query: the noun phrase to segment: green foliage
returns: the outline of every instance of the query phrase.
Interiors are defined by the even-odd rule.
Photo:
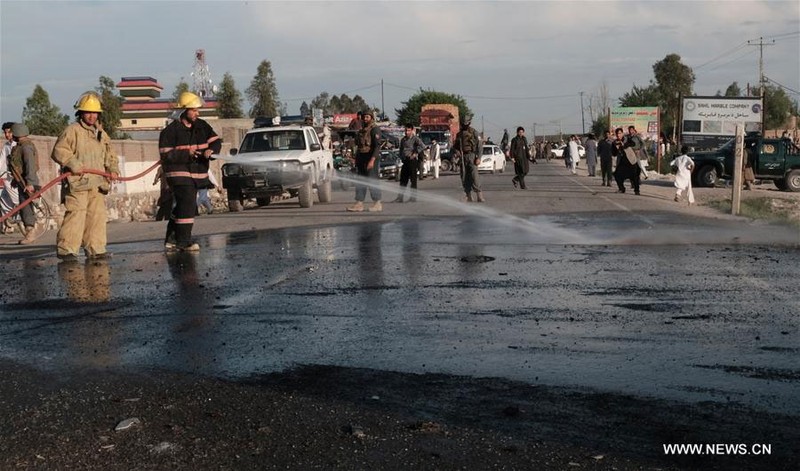
[[[661,127],[671,133],[672,129],[677,123],[677,119],[680,113],[681,105],[681,96],[691,96],[695,80],[695,76],[691,68],[682,63],[679,54],[669,54],[662,60],[653,65],[656,86],[661,99],[658,104],[661,108]]]
[[[598,140],[604,138],[604,132],[609,129],[609,123],[608,116],[607,115],[603,116],[600,116],[592,121],[591,132],[594,133]]]
[[[48,93],[38,84],[34,88],[32,95],[26,99],[26,104],[23,109],[22,118],[22,122],[27,125],[32,135],[49,136],[58,136],[69,124],[69,116],[61,113],[58,107],[51,104]]]
[[[322,92],[316,97],[312,100],[311,104],[311,108],[323,110],[323,115],[328,116],[332,115],[329,109],[330,107],[330,95],[326,92]]]
[[[175,101],[177,101],[179,97],[182,93],[190,91],[188,83],[183,80],[183,78],[181,78],[180,82],[177,84],[172,96]]]
[[[792,201],[788,199],[764,197],[758,197],[756,198],[743,198],[740,202],[740,215],[752,219],[789,224],[800,227],[800,222],[790,209],[792,205]],[[731,199],[711,200],[707,205],[729,215],[732,206]]]
[[[790,116],[797,113],[797,104],[790,99],[786,94],[783,89],[772,85],[766,85],[764,88],[764,123],[765,129],[778,129],[783,128]]]
[[[243,100],[240,93],[235,87],[234,78],[226,71],[220,84],[219,91],[216,95],[218,102],[217,110],[220,119],[229,119],[242,118],[244,115],[241,106]]]
[[[249,117],[254,118],[260,116],[277,116],[280,110],[280,103],[275,79],[269,61],[264,60],[258,66],[256,75],[253,78],[250,85],[246,90],[246,94],[248,98],[253,105],[249,112]]]
[[[658,106],[661,100],[656,85],[651,83],[648,87],[639,87],[634,85],[631,91],[627,92],[620,97],[619,102],[622,107],[646,107]]]
[[[661,129],[667,135],[671,134],[677,123],[681,105],[681,97],[693,95],[692,88],[695,80],[695,76],[691,68],[683,64],[679,55],[674,53],[666,55],[663,60],[656,62],[653,66],[654,78],[647,87],[638,87],[634,85],[632,90],[623,95],[620,99],[620,106],[659,106],[661,110]]]
[[[402,108],[394,110],[398,118],[397,120],[400,125],[405,125],[410,124],[415,126],[419,125],[419,115],[423,105],[430,104],[449,104],[456,105],[459,109],[460,116],[473,113],[462,96],[431,90],[426,90],[420,89],[420,91],[411,96],[407,101],[402,103]]]
[[[303,101],[300,106],[300,115],[303,116],[307,116],[311,114],[311,109],[308,104],[304,101]]]
[[[115,84],[113,80],[106,76],[99,77],[99,86],[95,88],[101,98],[103,113],[100,115],[99,120],[104,129],[112,139],[119,139],[125,136],[119,135],[117,131],[121,124],[123,98],[115,94]]]
[[[725,92],[724,95],[726,97],[738,97],[742,96],[742,93],[740,88],[737,82],[735,81],[727,87]]]

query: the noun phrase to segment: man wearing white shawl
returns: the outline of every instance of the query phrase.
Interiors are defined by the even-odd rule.
[[[681,155],[672,160],[670,164],[672,169],[676,172],[675,180],[676,194],[674,199],[677,203],[681,201],[683,191],[687,192],[688,203],[692,205],[695,201],[692,189],[691,179],[691,175],[694,168],[694,162],[687,154],[689,148],[685,145],[681,147]]]

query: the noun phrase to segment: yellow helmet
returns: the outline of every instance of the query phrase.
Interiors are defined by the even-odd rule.
[[[74,105],[74,108],[79,111],[90,112],[103,113],[102,104],[99,96],[97,93],[89,91],[81,95]]]
[[[189,92],[184,92],[180,94],[180,95],[174,107],[180,109],[191,109],[200,108],[205,105],[204,101],[197,95],[193,93]]]

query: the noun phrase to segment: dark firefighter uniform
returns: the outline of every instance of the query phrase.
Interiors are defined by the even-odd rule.
[[[174,247],[180,250],[187,250],[193,245],[191,237],[196,209],[197,188],[208,188],[211,184],[208,177],[209,159],[202,155],[205,150],[210,149],[215,153],[220,153],[222,141],[206,121],[198,118],[189,127],[180,119],[173,121],[161,132],[159,139],[159,149],[164,176],[173,192],[175,200],[175,206],[168,224],[165,239],[165,247],[169,249]]]

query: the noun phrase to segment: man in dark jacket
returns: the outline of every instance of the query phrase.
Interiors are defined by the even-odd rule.
[[[410,179],[411,185],[411,193],[410,202],[416,202],[418,172],[425,148],[423,141],[414,134],[414,125],[405,125],[405,135],[401,140],[399,146],[399,153],[402,160],[402,165],[400,175],[400,182],[401,192],[393,202],[402,203],[404,199],[405,188],[407,187]]]
[[[529,170],[529,161],[530,151],[527,139],[524,134],[524,127],[517,127],[517,135],[511,140],[510,151],[510,156],[514,163],[515,176],[512,180],[512,183],[516,189],[518,183],[521,189],[526,189],[526,187],[524,179]]]
[[[625,193],[624,181],[629,179],[636,195],[640,195],[640,168],[638,164],[638,158],[635,153],[635,142],[630,139],[624,139],[624,132],[622,128],[615,129],[616,139],[613,145],[613,154],[616,158],[616,169],[614,174],[618,187],[619,193]]]
[[[211,184],[208,176],[209,162],[213,154],[218,154],[221,149],[222,141],[207,122],[199,118],[199,109],[205,104],[200,97],[190,92],[184,92],[179,97],[175,108],[184,110],[178,118],[161,131],[159,139],[159,149],[163,171],[175,199],[175,206],[168,224],[165,239],[165,249],[169,251],[176,249],[180,251],[195,252],[200,250],[200,246],[191,239],[196,208],[197,192],[198,188],[208,188]]]
[[[597,151],[600,161],[600,171],[602,179],[602,185],[610,187],[612,179],[613,155],[612,156],[613,148],[613,142],[610,131],[607,130],[603,139],[598,142]]]

